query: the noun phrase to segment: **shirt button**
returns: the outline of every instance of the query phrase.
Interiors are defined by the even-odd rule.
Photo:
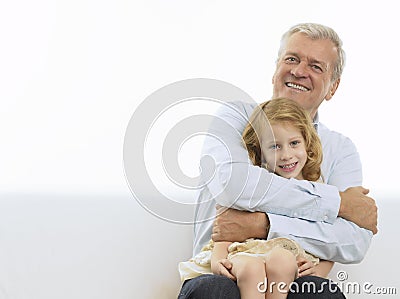
[[[296,217],[298,216],[298,213],[296,212],[294,212],[293,216]]]
[[[328,220],[328,216],[326,215],[324,215],[323,220],[326,221]]]

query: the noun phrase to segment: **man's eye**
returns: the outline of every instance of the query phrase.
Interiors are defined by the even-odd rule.
[[[287,62],[295,62],[298,60],[294,57],[288,57],[284,60]]]
[[[312,68],[318,72],[322,73],[323,71],[322,67],[321,67],[318,65],[312,65]]]

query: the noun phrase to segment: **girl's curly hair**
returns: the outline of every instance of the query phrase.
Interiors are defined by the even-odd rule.
[[[277,124],[286,123],[292,125],[300,131],[305,141],[305,146],[307,154],[307,160],[302,171],[303,179],[311,181],[318,181],[321,177],[321,166],[323,154],[321,142],[308,113],[294,101],[286,98],[277,98],[265,102],[257,106],[253,112],[246,127],[242,135],[244,144],[247,149],[250,159],[254,165],[262,166],[261,150],[260,139],[261,133],[272,124]]]

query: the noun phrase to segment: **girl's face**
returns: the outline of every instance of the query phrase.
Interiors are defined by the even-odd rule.
[[[302,170],[307,160],[307,154],[305,141],[299,129],[297,129],[292,125],[288,123],[282,123],[278,124],[272,124],[271,127],[272,131],[268,129],[263,132],[261,140],[261,149],[263,166],[279,175],[286,178],[295,178],[301,180],[303,179]]]

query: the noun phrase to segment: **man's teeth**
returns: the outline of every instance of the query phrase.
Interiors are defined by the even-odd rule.
[[[289,87],[297,89],[303,91],[308,91],[308,89],[306,87],[292,83],[287,83],[286,85]]]
[[[294,167],[296,165],[296,161],[295,163],[283,165],[279,167],[286,169]]]

